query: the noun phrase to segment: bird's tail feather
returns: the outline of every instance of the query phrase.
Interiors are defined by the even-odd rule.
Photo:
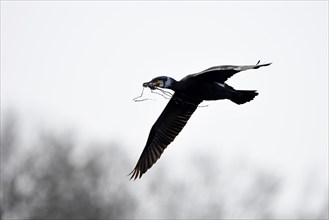
[[[253,90],[235,90],[232,94],[230,98],[231,101],[237,104],[243,104],[250,101],[254,99],[254,97],[258,95],[257,91]]]

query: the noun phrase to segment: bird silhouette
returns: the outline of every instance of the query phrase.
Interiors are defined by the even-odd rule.
[[[157,77],[148,82],[143,83],[143,87],[148,87],[152,90],[159,88],[172,89],[174,93],[163,111],[151,129],[145,146],[139,159],[135,167],[129,175],[131,175],[130,179],[141,178],[144,173],[153,166],[160,157],[167,146],[171,143],[184,127],[191,116],[201,102],[205,100],[216,100],[227,99],[237,104],[243,104],[252,100],[259,94],[254,90],[236,90],[224,82],[229,78],[239,72],[251,69],[257,69],[261,67],[270,65],[272,63],[260,64],[259,62],[255,65],[247,65],[241,66],[225,65],[212,67],[198,73],[189,75],[179,81],[167,76],[163,76]]]

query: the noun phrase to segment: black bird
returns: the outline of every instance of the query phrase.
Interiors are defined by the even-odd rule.
[[[236,66],[227,65],[211,67],[201,72],[189,75],[179,81],[167,76],[156,77],[149,82],[143,83],[143,87],[148,87],[151,89],[162,88],[174,90],[174,93],[167,105],[151,129],[146,145],[134,169],[129,175],[131,175],[130,179],[141,178],[144,173],[159,159],[164,150],[175,138],[183,128],[200,103],[204,100],[213,100],[228,99],[237,104],[243,104],[252,100],[258,93],[254,90],[236,90],[225,83],[228,78],[241,71],[252,69],[257,69],[261,67],[270,65],[272,63],[262,64],[259,65],[259,60],[256,65]]]

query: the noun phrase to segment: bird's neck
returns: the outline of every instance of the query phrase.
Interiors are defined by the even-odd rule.
[[[170,77],[168,77],[169,81],[167,88],[172,90],[175,91],[178,89],[178,82],[174,79]]]

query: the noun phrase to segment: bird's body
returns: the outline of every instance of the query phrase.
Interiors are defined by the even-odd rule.
[[[227,99],[233,91],[231,86],[230,88],[226,83],[221,83],[211,82],[211,83],[199,81],[196,79],[192,78],[188,78],[182,80],[177,83],[177,89],[173,90],[177,93],[184,95],[188,97],[193,97],[193,99],[205,100],[207,101],[212,100]]]
[[[209,68],[201,72],[189,75],[179,81],[177,81],[170,77],[164,76],[157,77],[148,82],[143,84],[144,87],[149,87],[150,89],[163,88],[170,89],[175,92],[165,108],[151,129],[146,145],[138,161],[136,166],[132,172],[131,178],[141,177],[160,157],[164,150],[175,138],[183,128],[200,103],[205,100],[213,100],[228,99],[237,104],[243,104],[252,100],[258,93],[254,90],[236,90],[232,87],[226,84],[225,81],[236,73],[242,71],[250,69],[256,69],[260,67],[270,65],[270,63],[266,64],[258,65],[259,61],[256,65],[242,66],[217,66]]]

